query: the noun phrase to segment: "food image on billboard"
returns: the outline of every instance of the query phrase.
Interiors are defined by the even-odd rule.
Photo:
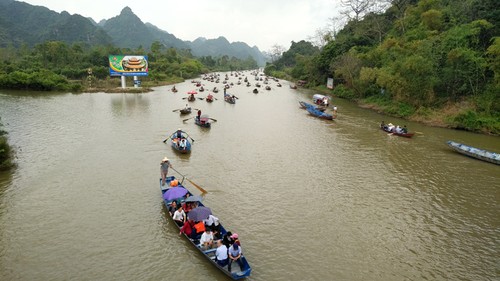
[[[148,76],[148,63],[147,56],[131,55],[109,55],[110,76]]]

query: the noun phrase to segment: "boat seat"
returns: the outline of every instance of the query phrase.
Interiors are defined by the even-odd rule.
[[[214,253],[217,249],[218,248],[214,248],[204,251],[202,252],[207,255],[211,253]]]

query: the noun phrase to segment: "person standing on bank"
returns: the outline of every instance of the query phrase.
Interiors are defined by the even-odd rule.
[[[173,167],[172,166],[168,158],[166,157],[164,157],[160,164],[161,168],[161,174],[162,182],[162,186],[164,186],[166,182],[166,178],[167,176],[169,167]]]

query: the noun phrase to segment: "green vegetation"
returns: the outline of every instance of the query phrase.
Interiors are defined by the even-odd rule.
[[[192,56],[189,50],[179,50],[172,48],[166,48],[158,42],[154,42],[148,52],[141,48],[136,49],[118,48],[111,46],[97,46],[91,47],[77,43],[68,46],[65,42],[49,41],[36,45],[32,48],[24,47],[19,49],[11,48],[4,48],[0,50],[3,55],[3,62],[0,66],[0,88],[48,91],[74,91],[89,90],[88,86],[103,88],[114,88],[120,86],[120,79],[109,77],[108,56],[112,54],[143,54],[148,55],[149,63],[149,76],[141,77],[144,87],[180,82],[184,80],[196,77],[203,73],[214,71],[238,70],[256,68],[258,64],[250,57],[242,61],[234,57],[223,56],[219,58],[208,56],[198,59]],[[89,78],[88,69],[92,69],[92,74]]]
[[[388,114],[443,126],[500,135],[500,61],[499,12],[496,1],[488,0],[455,1],[447,0],[393,0],[388,8],[382,11],[368,10],[364,12],[356,9],[356,15],[338,32],[325,37],[328,41],[319,52],[312,52],[308,49],[298,48],[294,45],[278,60],[266,66],[266,73],[275,76],[289,75],[292,79],[308,81],[307,86],[314,87],[325,84],[328,77],[334,78],[335,90],[326,92],[345,98],[350,99]]]
[[[0,121],[0,171],[8,170],[14,166],[12,159],[13,154],[12,150],[7,141],[7,137],[6,136],[7,132],[3,130],[2,129],[3,125]]]

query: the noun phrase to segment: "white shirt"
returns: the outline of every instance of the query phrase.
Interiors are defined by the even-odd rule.
[[[223,260],[228,259],[228,251],[227,247],[223,244],[217,248],[216,253],[217,260]]]
[[[219,219],[216,217],[212,215],[208,215],[210,216],[205,220],[204,221],[205,224],[209,226],[214,225],[216,226],[219,225]]]
[[[200,240],[200,244],[202,244],[202,245],[206,242],[211,242],[209,241],[213,240],[213,235],[211,231],[210,233],[204,232],[201,237]]]
[[[185,217],[185,214],[183,210],[181,208],[180,212],[179,209],[175,211],[173,215],[173,219],[176,220],[183,221]]]

